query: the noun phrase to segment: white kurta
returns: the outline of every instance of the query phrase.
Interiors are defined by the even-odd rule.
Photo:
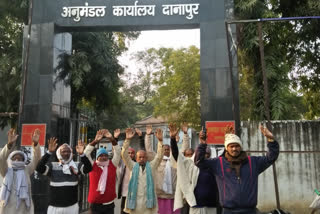
[[[30,208],[28,209],[25,203],[26,202],[21,202],[19,207],[20,208],[16,209],[16,189],[14,188],[16,184],[16,172],[14,172],[13,176],[12,191],[9,198],[8,202],[6,206],[4,206],[4,203],[0,202],[0,214],[33,214],[34,212],[34,208],[32,198],[31,189],[31,185],[30,176],[34,171],[41,157],[40,145],[39,144],[35,147],[33,147],[33,158],[31,162],[26,166],[24,171],[27,176],[28,188],[30,200]],[[8,166],[7,165],[7,159],[9,155],[13,150],[14,146],[9,150],[7,146],[7,145],[1,150],[0,155],[0,173],[3,178],[6,174]]]
[[[128,209],[126,205],[124,211],[133,214],[157,214],[158,208],[157,206],[151,209],[152,208],[146,208],[147,195],[146,191],[147,187],[146,178],[146,170],[142,170],[141,166],[139,169],[139,174],[136,204],[136,208],[134,210]],[[158,167],[163,157],[163,151],[162,147],[163,143],[159,141],[158,143],[158,147],[157,154],[153,161],[149,162],[152,170],[152,175],[154,178],[155,172],[155,171]],[[128,154],[128,149],[130,142],[126,140],[124,143],[123,148],[124,148],[121,153],[124,162],[129,170],[132,172],[132,169],[135,163],[136,162],[132,161]],[[130,175],[130,179],[132,175],[132,173],[131,172]],[[158,204],[156,201],[156,205]]]

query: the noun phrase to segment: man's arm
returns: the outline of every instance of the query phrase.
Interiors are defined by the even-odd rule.
[[[118,166],[120,162],[121,158],[121,149],[119,145],[118,146],[118,141],[117,142],[116,137],[118,139],[118,136],[120,135],[115,135],[116,138],[114,138],[111,133],[107,130],[104,130],[104,137],[106,137],[112,144],[113,148],[113,152],[114,152],[112,160],[111,160],[114,166]],[[114,133],[118,134],[118,130],[120,133],[120,129],[116,129],[116,132]]]
[[[84,142],[83,142],[79,138],[78,143],[76,147],[76,150],[80,157],[81,163],[78,167],[79,167],[79,171],[83,174],[85,174],[89,173],[92,169],[92,165],[88,158],[84,152],[85,148],[85,146]]]
[[[152,135],[151,136],[152,132],[152,127],[151,125],[147,125],[146,128],[146,133],[144,142],[147,155],[147,160],[151,162],[155,158],[156,154],[153,149],[152,146],[152,137],[151,139]]]
[[[190,140],[189,136],[187,132],[188,132],[188,127],[187,123],[184,123],[182,126],[182,130],[184,134],[183,137],[182,145],[181,150],[183,153],[188,149],[190,148]]]
[[[36,171],[44,175],[50,176],[51,174],[51,164],[50,166],[47,164],[49,159],[53,153],[54,153],[56,149],[58,144],[57,143],[57,139],[53,137],[48,140],[48,150],[46,154],[42,157],[38,164],[36,168]]]
[[[6,177],[4,176],[6,175],[8,166],[7,165],[7,160],[9,155],[14,149],[15,144],[18,137],[18,135],[16,134],[14,129],[10,129],[7,134],[8,136],[8,142],[2,149],[0,153],[0,173],[2,177]]]
[[[104,132],[103,130],[98,130],[96,134],[95,139],[91,142],[85,147],[84,153],[88,159],[92,166],[94,163],[94,161],[91,156],[92,151],[95,149],[95,145],[100,142],[101,139],[103,138]]]
[[[91,172],[92,168],[92,165],[90,161],[87,156],[83,153],[84,154],[80,155],[80,160],[82,164],[79,171],[84,175],[90,172]]]
[[[257,164],[258,172],[259,174],[265,170],[276,161],[279,155],[279,145],[277,141],[275,140],[273,135],[267,128],[263,127],[260,124],[260,129],[262,133],[267,139],[268,145],[267,143],[268,151],[266,156],[256,157],[254,158],[257,158]]]
[[[158,144],[157,153],[154,159],[150,162],[151,168],[157,168],[160,164],[163,158],[164,153],[163,146],[163,133],[162,129],[157,129],[156,134],[156,136],[158,140]]]
[[[36,171],[44,175],[50,176],[51,171],[51,167],[49,167],[47,163],[50,158],[52,153],[48,151],[43,157],[42,155],[42,157],[38,163],[36,169]]]
[[[172,155],[176,162],[177,161],[178,161],[179,150],[178,149],[176,138],[171,138],[170,143],[171,147],[171,151]]]
[[[32,146],[33,158],[29,165],[26,167],[28,171],[29,175],[31,175],[34,171],[37,165],[41,158],[41,152],[39,142],[38,144],[40,137],[40,131],[41,130],[37,129],[33,132],[32,139]]]
[[[122,158],[126,166],[130,171],[132,170],[135,163],[130,157],[128,153],[128,149],[130,145],[131,138],[133,137],[135,132],[132,129],[128,128],[130,129],[126,129],[126,139],[125,139],[121,153]]]

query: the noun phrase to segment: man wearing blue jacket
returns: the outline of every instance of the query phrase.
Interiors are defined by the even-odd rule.
[[[248,156],[245,151],[242,150],[242,144],[240,138],[234,134],[225,134],[225,151],[220,157],[212,159],[205,159],[205,155],[207,146],[206,141],[206,135],[202,130],[200,133],[200,145],[199,145],[196,157],[196,163],[199,168],[209,168],[215,176],[218,186],[220,203],[223,208],[223,214],[256,214],[258,179],[259,174],[265,170],[275,162],[279,154],[279,144],[274,140],[274,136],[267,128],[260,126],[261,133],[267,138],[267,146],[269,151],[266,156]]]

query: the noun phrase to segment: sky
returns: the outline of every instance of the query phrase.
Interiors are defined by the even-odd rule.
[[[137,73],[138,69],[137,64],[132,58],[131,60],[131,55],[139,51],[146,50],[150,48],[158,48],[162,47],[169,48],[175,48],[175,49],[187,47],[194,45],[200,48],[200,29],[192,29],[190,30],[172,30],[150,31],[142,31],[140,35],[137,40],[131,41],[129,46],[129,50],[123,54],[119,58],[120,64],[126,67],[126,73]]]

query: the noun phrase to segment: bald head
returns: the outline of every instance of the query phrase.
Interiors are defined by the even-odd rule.
[[[139,165],[145,165],[147,161],[147,154],[145,150],[140,150],[137,152],[136,159],[137,163],[139,163]]]

